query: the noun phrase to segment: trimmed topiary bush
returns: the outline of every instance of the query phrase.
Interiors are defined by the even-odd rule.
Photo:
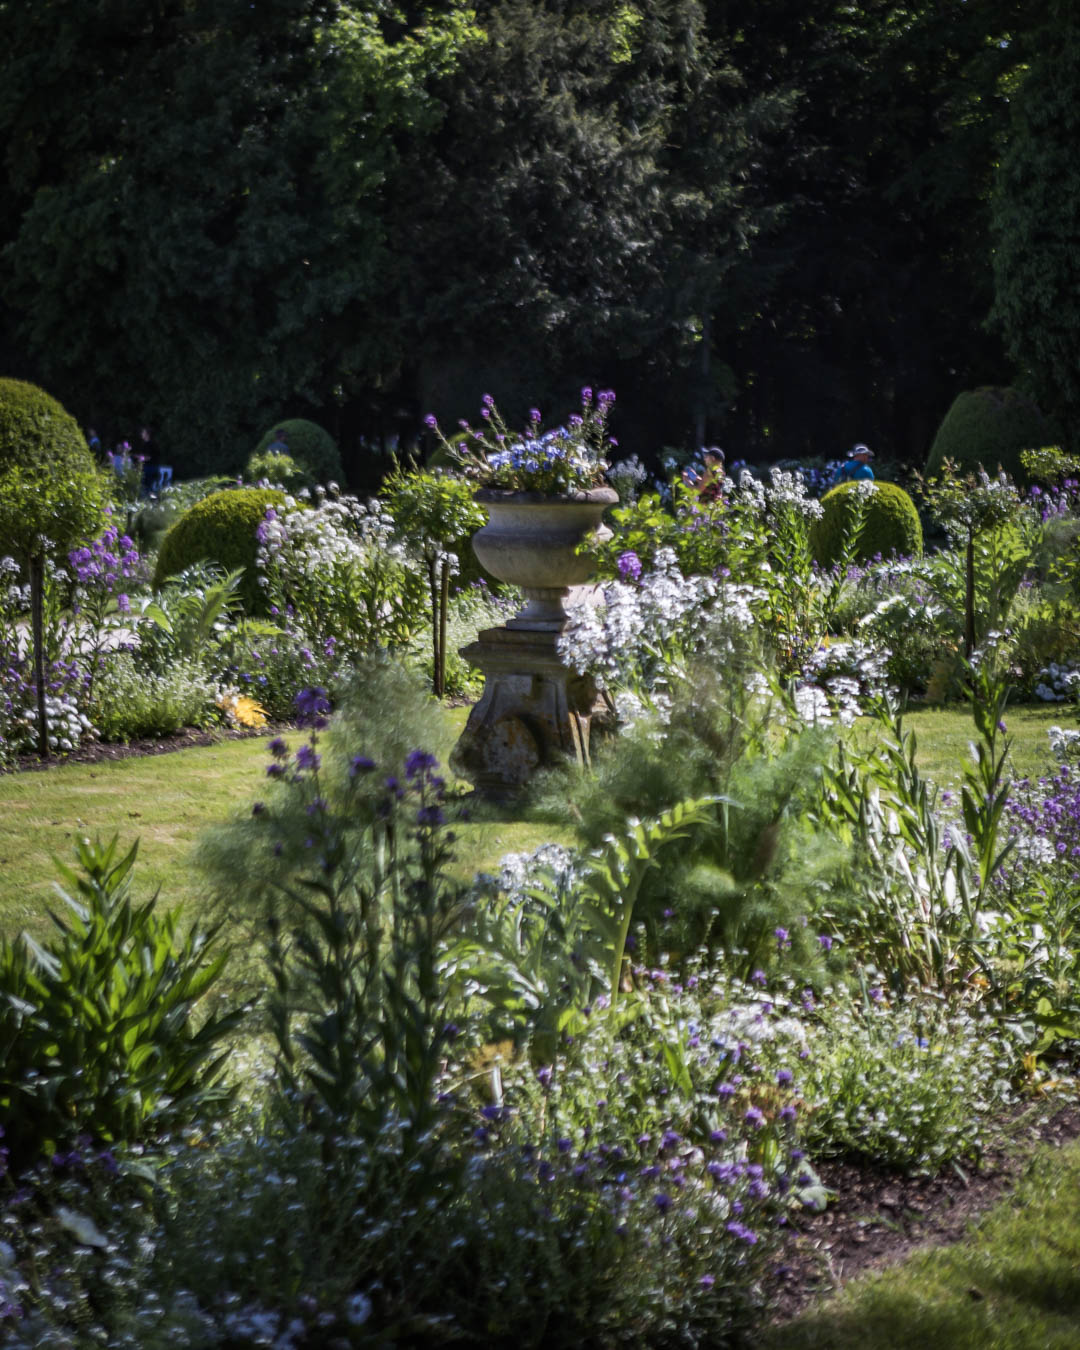
[[[994,475],[999,466],[1018,482],[1027,482],[1027,477],[1020,460],[1020,451],[1055,444],[1059,440],[1049,422],[1035,403],[1016,389],[1008,387],[984,386],[958,395],[938,429],[927,460],[925,472],[928,477],[938,476],[946,459],[954,460],[961,474],[983,468]]]
[[[282,440],[287,447],[287,454],[313,483],[325,485],[332,481],[342,484],[343,471],[339,450],[331,435],[317,424],[306,419],[291,419],[277,422],[270,427],[257,444],[249,461],[247,476],[252,478],[251,465],[262,457],[271,445]]]
[[[154,584],[158,589],[167,578],[203,560],[216,564],[230,571],[243,567],[245,572],[238,590],[246,613],[253,614],[265,613],[265,595],[258,584],[255,562],[257,546],[256,531],[269,506],[283,506],[286,495],[277,489],[239,488],[216,492],[198,502],[182,515],[164,536],[156,563]]]
[[[30,582],[33,655],[38,707],[39,751],[44,758],[49,752],[42,626],[44,570],[47,553],[60,554],[96,532],[102,520],[105,499],[104,478],[75,419],[56,400],[35,385],[12,379],[0,379],[0,551],[16,555],[27,567]]]
[[[864,526],[855,550],[855,561],[866,562],[878,555],[921,555],[923,547],[922,527],[917,510],[910,496],[900,486],[878,481],[867,504]],[[847,533],[853,527],[859,483],[849,482],[833,487],[821,500],[823,515],[812,523],[810,541],[814,556],[820,565],[829,566],[840,558]]]

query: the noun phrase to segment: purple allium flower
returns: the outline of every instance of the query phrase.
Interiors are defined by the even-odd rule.
[[[315,771],[320,767],[321,757],[310,744],[306,743],[296,751],[295,761],[297,768],[302,771],[306,770]]]
[[[294,701],[298,714],[298,719],[301,725],[309,725],[319,728],[325,725],[325,717],[332,711],[326,690],[321,687],[302,688],[295,697]]]
[[[438,767],[438,762],[435,756],[428,752],[419,749],[415,749],[409,753],[406,758],[404,768],[406,778],[411,781],[419,777],[427,771]]]

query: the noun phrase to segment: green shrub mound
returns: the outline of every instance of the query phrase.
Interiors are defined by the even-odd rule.
[[[97,528],[104,499],[103,478],[76,420],[57,401],[37,386],[5,377],[0,380],[0,536],[0,551],[26,553],[38,550],[38,540],[45,537],[63,549]]]
[[[864,525],[855,547],[854,560],[860,562],[869,561],[878,555],[921,555],[923,548],[922,528],[917,510],[910,496],[896,484],[878,482],[867,504]],[[822,499],[823,514],[811,527],[810,543],[815,558],[821,566],[830,566],[842,556],[846,536],[854,525],[859,484],[850,482],[833,487]]]
[[[277,439],[280,432],[287,446],[288,455],[311,482],[324,485],[332,481],[342,484],[343,469],[338,447],[330,434],[317,424],[306,419],[292,419],[275,422],[265,433],[255,448],[247,465],[247,475],[250,479],[264,475],[252,473],[253,466],[258,468],[269,446]]]
[[[285,495],[277,489],[237,488],[216,492],[198,502],[182,515],[164,536],[155,566],[154,586],[159,589],[167,578],[199,562],[211,562],[229,571],[244,568],[239,591],[245,611],[250,614],[264,613],[266,608],[265,596],[258,582],[255,566],[257,545],[256,532],[268,506],[282,506]]]
[[[927,460],[925,472],[929,478],[939,475],[946,459],[954,461],[962,474],[982,468],[993,475],[1000,466],[1018,482],[1027,483],[1027,476],[1020,459],[1020,451],[1051,445],[1059,440],[1051,424],[1033,401],[1016,389],[1008,387],[984,386],[958,395],[938,429]]]
[[[0,381],[0,471],[16,466],[43,471],[51,476],[56,459],[59,455],[76,467],[92,471],[97,466],[77,422],[56,400],[35,385],[4,377]]]

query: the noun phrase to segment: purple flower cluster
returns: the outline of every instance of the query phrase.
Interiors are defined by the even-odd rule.
[[[124,582],[145,580],[146,569],[131,538],[125,534],[121,536],[116,526],[110,524],[101,535],[88,546],[69,551],[68,559],[79,586],[112,594],[119,594],[124,598]]]
[[[1073,765],[1063,763],[1052,776],[1039,779],[1035,784],[1025,780],[1015,785],[1007,806],[1012,835],[1028,840],[1028,847],[1020,851],[1036,865],[1057,864],[1065,867],[1074,881],[1080,878],[1080,774]],[[1015,866],[1009,871],[1015,877]]]

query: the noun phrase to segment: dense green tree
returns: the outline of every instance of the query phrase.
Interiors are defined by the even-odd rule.
[[[390,250],[378,193],[397,156],[392,132],[424,122],[423,77],[448,59],[468,31],[456,6],[419,33],[406,32],[377,8],[341,6],[319,0],[167,0],[146,4],[50,0],[38,6],[5,6],[7,56],[0,63],[0,122],[7,138],[6,168],[19,217],[7,220],[8,301],[21,313],[23,333],[42,368],[88,416],[103,406],[120,418],[153,422],[165,451],[185,469],[240,463],[257,429],[291,403],[298,411],[327,402],[358,367],[369,380],[391,359],[379,349],[381,274]],[[355,337],[344,340],[345,316]]]
[[[1007,145],[998,168],[993,205],[995,302],[992,319],[1003,335],[1009,351],[1043,409],[1053,417],[1073,445],[1080,416],[1080,259],[1076,247],[1080,234],[1080,166],[1075,152],[1080,130],[1080,15],[1072,4],[1054,4],[1046,22],[1023,48],[1031,59],[1012,98],[1012,121]]]
[[[878,449],[921,461],[937,422],[959,388],[1008,375],[999,347],[981,329],[990,298],[987,258],[987,199],[998,131],[1007,112],[1001,79],[1015,59],[1006,38],[1020,5],[992,0],[867,0],[852,6],[831,0],[764,0],[763,4],[715,4],[716,21],[736,27],[745,77],[757,88],[780,82],[796,90],[796,113],[772,142],[763,169],[786,208],[783,224],[756,248],[738,282],[740,299],[726,328],[718,320],[714,340],[738,375],[743,390],[725,431],[737,452],[764,445],[771,454],[835,453],[855,439],[874,440]]]

